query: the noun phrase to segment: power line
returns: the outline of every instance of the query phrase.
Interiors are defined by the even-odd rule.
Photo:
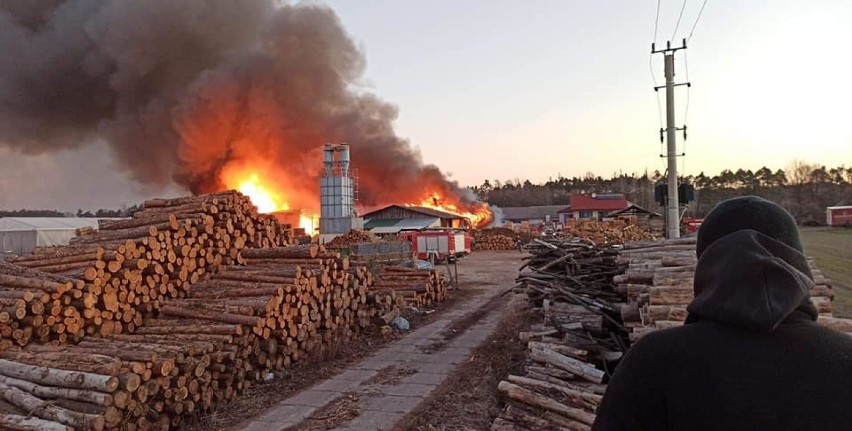
[[[657,34],[659,18],[660,6],[660,0],[658,0],[657,3],[656,10],[656,14],[654,32],[654,37],[653,42],[655,43],[657,38]]]
[[[687,39],[688,40],[692,39],[693,34],[698,22],[699,22],[700,18],[707,3],[707,0],[704,0],[696,19],[690,31],[690,33]]]
[[[687,1],[688,0],[684,0],[680,12],[674,31],[672,35],[671,40],[675,40],[675,37],[677,33],[677,31],[681,22],[682,17],[684,12]]]
[[[656,42],[658,31],[658,26],[661,0],[657,0],[656,13],[655,23],[654,28],[654,32],[653,43],[657,43]],[[649,56],[649,69],[655,89],[658,85],[655,74],[653,68],[653,52]],[[660,129],[663,129],[662,111],[659,93],[656,92],[657,105],[658,109],[658,114]],[[661,153],[662,151],[662,145],[661,147]]]

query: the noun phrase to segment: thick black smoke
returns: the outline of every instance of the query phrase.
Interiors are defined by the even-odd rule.
[[[424,165],[417,150],[393,132],[397,109],[373,95],[358,91],[356,85],[364,69],[364,58],[331,9],[317,5],[283,5],[270,0],[155,0],[133,1],[79,0],[4,0],[0,8],[0,146],[35,154],[85,146],[101,139],[109,144],[115,159],[137,182],[164,186],[174,182],[196,193],[223,188],[222,177],[229,169],[265,162],[281,175],[288,189],[316,195],[320,148],[326,143],[351,143],[354,163],[358,168],[363,203],[372,204],[408,199],[429,190],[459,196],[458,188],[435,167]]]

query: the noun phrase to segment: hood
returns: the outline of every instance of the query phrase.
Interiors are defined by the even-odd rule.
[[[715,241],[702,253],[697,264],[694,283],[695,298],[687,309],[689,314],[686,323],[692,323],[704,318],[757,331],[768,332],[773,331],[794,311],[801,311],[812,320],[816,320],[818,313],[808,296],[813,283],[813,278],[804,255],[794,248],[754,230],[738,230]]]

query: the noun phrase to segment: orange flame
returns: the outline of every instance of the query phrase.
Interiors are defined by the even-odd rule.
[[[222,179],[226,187],[237,190],[249,197],[260,213],[271,213],[281,211],[288,211],[291,209],[288,201],[282,194],[277,191],[275,186],[261,180],[261,176],[258,172],[251,170],[237,170],[231,169]],[[307,215],[300,212],[299,219],[299,227],[304,229],[307,234],[313,235],[318,228],[318,224],[314,221],[319,217],[316,215]]]
[[[462,209],[460,205],[449,201],[436,192],[432,192],[418,204],[413,204],[416,205],[431,208],[459,215],[469,220],[472,226],[479,228],[487,226],[493,220],[493,214],[486,204],[481,202],[477,202],[469,206],[469,208]]]

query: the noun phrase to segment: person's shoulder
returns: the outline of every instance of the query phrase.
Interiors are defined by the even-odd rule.
[[[806,322],[798,325],[807,332],[807,336],[811,338],[817,338],[825,342],[830,343],[838,348],[842,348],[847,352],[852,352],[852,335],[838,331],[822,325],[816,322]]]
[[[683,326],[658,330],[646,334],[632,344],[630,351],[634,357],[646,357],[659,359],[670,357],[683,347],[683,343],[695,337],[693,325],[685,325]]]

